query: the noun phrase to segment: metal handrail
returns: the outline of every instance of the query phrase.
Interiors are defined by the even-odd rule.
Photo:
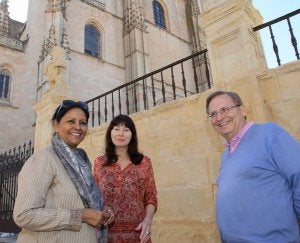
[[[287,21],[289,29],[291,41],[291,43],[294,49],[295,55],[298,61],[300,58],[299,53],[297,45],[297,40],[294,34],[290,18],[300,13],[300,9],[298,9],[288,14],[282,16],[266,23],[260,25],[253,28],[253,31],[256,31],[261,30],[268,27],[269,29],[270,35],[272,42],[273,50],[275,54],[276,58],[276,60],[279,66],[281,65],[281,63],[278,45],[277,45],[272,27],[272,24],[274,27],[274,23],[275,24],[285,20]]]
[[[206,49],[179,60],[131,81],[121,85],[113,89],[87,101],[91,111],[91,126],[99,125],[103,122],[107,122],[108,119],[114,117],[117,109],[119,114],[129,114],[149,109],[162,103],[166,103],[170,100],[174,100],[207,90],[212,87],[209,62],[207,56],[207,51]]]

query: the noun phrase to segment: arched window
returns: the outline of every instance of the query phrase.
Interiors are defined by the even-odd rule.
[[[153,1],[152,3],[153,7],[153,11],[154,19],[156,26],[160,27],[161,28],[166,28],[165,21],[164,11],[161,5],[158,1]]]
[[[0,100],[9,100],[10,83],[11,81],[11,74],[7,69],[4,69],[0,70]]]
[[[100,58],[100,33],[97,28],[93,25],[91,24],[87,24],[85,27],[85,32],[84,41],[85,39],[84,46],[84,51],[85,53],[98,58],[99,56]]]

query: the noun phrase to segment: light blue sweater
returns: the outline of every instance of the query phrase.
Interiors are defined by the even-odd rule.
[[[290,135],[285,130],[273,123],[266,123],[262,124],[254,124],[245,134],[235,152],[231,155],[228,150],[224,151],[222,158],[222,162],[217,181],[218,187],[216,204],[217,218],[217,222],[219,229],[222,242],[231,243],[277,243],[300,242],[299,226],[297,220],[300,215],[300,144]]]

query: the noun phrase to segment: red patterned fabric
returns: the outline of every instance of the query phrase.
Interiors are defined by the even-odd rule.
[[[96,158],[94,162],[94,175],[96,182],[100,188],[102,190],[105,204],[111,207],[115,215],[115,221],[109,226],[108,239],[108,243],[131,243],[140,242],[140,232],[136,232],[135,229],[145,216],[145,208],[149,203],[157,207],[157,192],[150,158],[145,156],[139,165],[130,164],[122,170],[117,163],[107,166],[103,165],[105,161],[105,156],[102,155]]]

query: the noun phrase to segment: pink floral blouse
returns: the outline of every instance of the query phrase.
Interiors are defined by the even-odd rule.
[[[104,200],[106,205],[111,207],[115,215],[115,219],[113,223],[109,225],[108,243],[131,243],[140,242],[140,232],[135,231],[135,229],[145,216],[145,208],[149,203],[157,207],[157,194],[153,171],[150,158],[145,156],[139,165],[130,164],[122,170],[119,165],[115,163],[111,165],[104,165],[105,160],[105,156],[103,155],[96,158],[94,162],[94,175],[96,182],[103,193]]]

